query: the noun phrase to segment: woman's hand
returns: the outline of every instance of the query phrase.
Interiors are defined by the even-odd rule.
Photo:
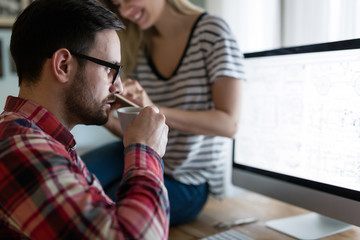
[[[129,78],[123,81],[124,92],[121,94],[131,101],[137,104],[142,107],[150,106],[154,105],[150,98],[149,97],[146,92],[139,83],[138,81]]]

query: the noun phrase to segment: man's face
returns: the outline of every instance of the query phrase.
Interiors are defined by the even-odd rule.
[[[115,99],[113,94],[122,90],[121,80],[119,79],[112,85],[114,71],[104,66],[85,60],[85,65],[82,67],[78,67],[74,80],[66,92],[65,100],[70,119],[78,123],[89,125],[102,125],[106,123],[108,119],[111,107]],[[120,44],[119,39],[115,31],[100,31],[97,35],[94,47],[87,55],[96,58],[113,63],[119,64],[120,60]]]

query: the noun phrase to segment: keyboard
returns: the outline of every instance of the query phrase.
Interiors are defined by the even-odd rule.
[[[212,235],[205,238],[199,239],[202,240],[254,240],[254,239],[247,236],[235,230],[231,229],[229,230]]]

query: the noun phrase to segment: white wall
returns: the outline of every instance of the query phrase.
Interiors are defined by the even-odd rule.
[[[71,131],[75,138],[77,143],[77,151],[80,155],[81,154],[89,150],[103,145],[110,142],[116,141],[120,140],[117,138],[108,131],[103,127],[99,126],[90,126],[78,125]]]
[[[360,1],[356,0],[282,0],[283,8],[283,23],[282,46],[291,46],[343,40],[347,39],[358,38],[360,37]]]
[[[2,112],[5,104],[6,98],[9,95],[17,96],[18,94],[18,79],[16,73],[13,73],[10,69],[10,54],[9,50],[11,34],[11,30],[9,29],[0,29],[1,52],[1,58],[0,62],[2,62],[3,74],[4,75],[0,77],[0,107],[1,111],[0,112]]]
[[[247,52],[260,51],[275,48],[342,40],[356,38],[360,38],[360,0],[220,0],[205,0],[205,8],[211,13],[215,14],[224,18],[229,24],[236,37],[243,52]]]
[[[240,47],[243,52],[261,51],[262,50],[280,47],[281,41],[281,0],[207,0],[205,1],[207,11],[211,13],[219,16],[225,19],[230,26],[231,29],[238,41]]]

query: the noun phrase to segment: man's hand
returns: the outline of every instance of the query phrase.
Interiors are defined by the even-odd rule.
[[[138,116],[135,118],[134,122],[127,127],[124,134],[123,142],[125,147],[133,143],[141,143],[146,145],[150,147],[155,151],[162,157],[165,153],[167,143],[168,139],[168,127],[165,123],[165,115],[161,114],[156,106],[150,106],[142,109]]]

